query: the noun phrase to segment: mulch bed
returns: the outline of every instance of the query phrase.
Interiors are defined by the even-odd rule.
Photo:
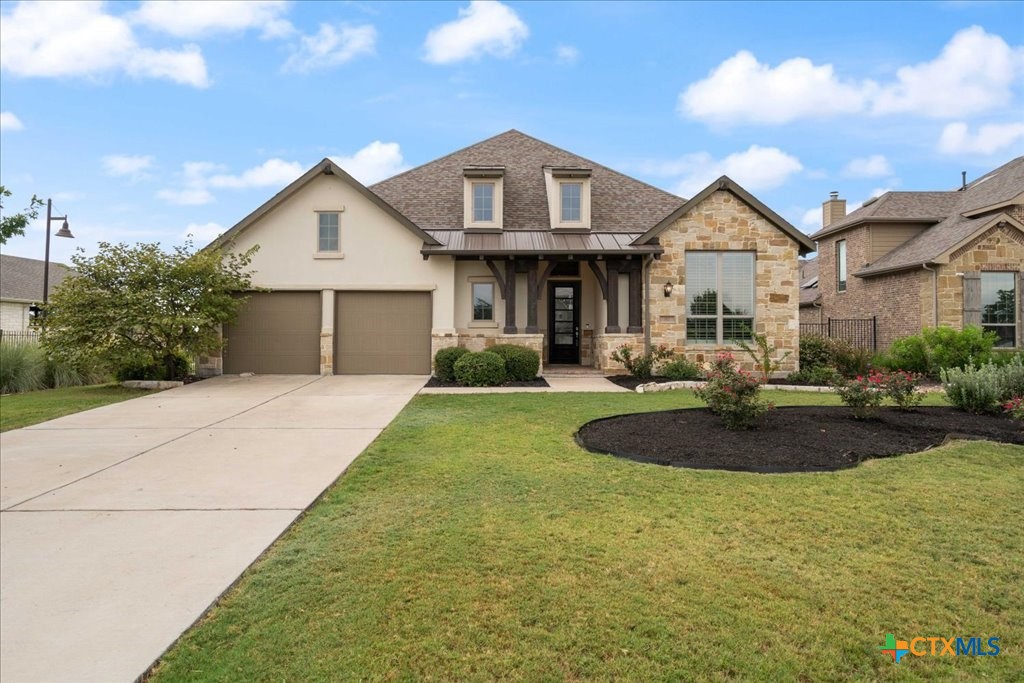
[[[550,386],[543,377],[537,377],[529,381],[514,381],[502,383],[496,386],[505,387],[515,387],[519,388],[528,387],[546,387]],[[443,381],[432,375],[424,387],[430,388],[434,387],[451,388],[456,388],[465,386],[453,381]]]
[[[1005,416],[970,414],[950,407],[923,407],[907,412],[884,408],[872,419],[857,421],[847,407],[809,406],[776,408],[763,416],[757,428],[744,431],[726,430],[716,416],[706,409],[686,409],[615,416],[586,423],[576,434],[577,443],[590,451],[615,455],[640,462],[703,469],[718,469],[767,473],[829,471],[853,467],[863,460],[918,452],[940,445],[950,438],[982,439],[1024,445],[1024,426]]]

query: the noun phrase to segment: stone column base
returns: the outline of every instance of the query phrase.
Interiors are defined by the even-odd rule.
[[[616,374],[625,372],[625,368],[611,357],[615,350],[624,345],[628,345],[633,354],[642,354],[644,350],[644,338],[642,334],[617,333],[616,334],[596,333],[595,338],[594,367],[602,370],[609,374]]]

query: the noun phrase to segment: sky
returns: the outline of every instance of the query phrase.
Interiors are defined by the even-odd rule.
[[[1024,153],[1024,2],[789,3],[319,2],[0,2],[0,6],[0,182],[15,194],[3,203],[5,215],[23,208],[32,194],[53,199],[55,214],[67,215],[75,240],[53,239],[52,259],[65,262],[76,247],[92,255],[101,241],[181,244],[189,234],[201,247],[326,156],[367,184],[514,128],[687,198],[725,173],[808,234],[820,227],[820,205],[834,189],[854,207],[883,191],[955,189],[964,170],[970,180]],[[43,258],[44,220],[3,246],[4,253]]]

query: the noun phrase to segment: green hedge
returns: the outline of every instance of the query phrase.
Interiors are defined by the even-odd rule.
[[[498,354],[488,351],[481,352],[468,352],[461,356],[454,364],[454,374],[457,382],[465,386],[494,386],[499,385],[506,381],[505,361]]]
[[[470,352],[466,349],[461,347],[451,347],[441,349],[435,354],[434,361],[434,374],[440,380],[450,382],[455,381],[454,365],[461,357]]]
[[[535,351],[526,347],[510,344],[500,344],[492,347],[487,350],[500,356],[504,360],[507,379],[513,381],[530,381],[536,377],[540,368],[540,355]]]

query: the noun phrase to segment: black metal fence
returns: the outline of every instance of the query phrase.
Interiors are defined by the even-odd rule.
[[[858,319],[838,319],[828,318],[822,323],[800,323],[800,336],[813,335],[846,341],[856,348],[868,349],[873,351],[877,350],[877,317]]]
[[[12,343],[35,342],[39,342],[39,336],[38,332],[31,330],[6,330],[0,329],[0,343]]]

